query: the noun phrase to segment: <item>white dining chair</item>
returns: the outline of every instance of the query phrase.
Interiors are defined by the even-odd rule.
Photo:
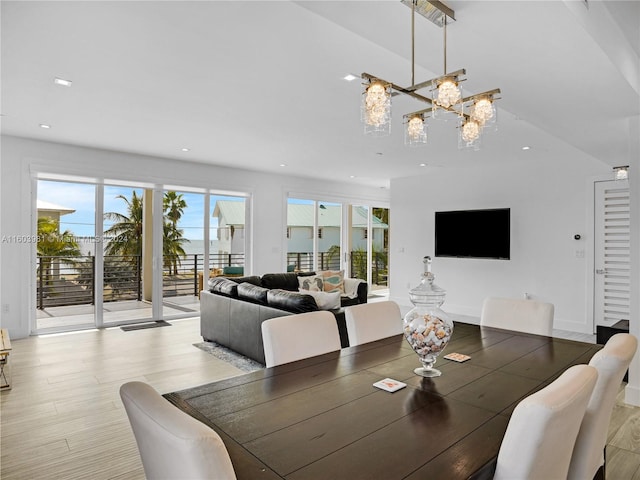
[[[335,316],[330,311],[316,311],[312,312],[278,317],[266,320],[261,325],[266,366],[271,367],[323,354],[341,349],[339,332]]]
[[[146,478],[150,480],[168,479],[195,480],[205,479],[228,480],[236,479],[234,469],[225,445],[219,435],[206,425],[180,410],[165,399],[151,386],[142,382],[134,381],[123,384],[120,389],[120,395],[130,422],[139,450]]]
[[[351,306],[345,308],[345,320],[349,341],[349,345],[353,346],[393,336],[402,333],[403,330],[401,313],[398,304],[392,301],[382,301]]]
[[[605,450],[610,420],[614,405],[625,373],[637,350],[638,341],[633,335],[622,333],[611,337],[603,348],[593,356],[589,364],[598,370],[598,378],[595,388],[588,405],[575,445],[569,471],[568,480],[574,480],[593,479],[599,469],[605,467]]]
[[[576,365],[568,369],[559,377],[546,387],[522,400],[516,407],[509,421],[498,455],[494,480],[561,480],[566,478],[576,438],[588,403],[597,379],[597,369],[587,365]]]
[[[554,312],[554,305],[550,303],[546,303],[527,299],[489,297],[484,300],[482,308],[480,325],[535,334],[548,336],[552,335]]]

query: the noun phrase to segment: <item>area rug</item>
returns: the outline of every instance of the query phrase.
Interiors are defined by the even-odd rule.
[[[236,352],[214,342],[201,342],[193,344],[196,347],[210,354],[219,359],[224,361],[245,372],[253,372],[265,368],[264,365],[250,358],[244,356]]]
[[[124,331],[132,331],[144,329],[155,328],[167,326],[171,326],[171,324],[163,320],[148,322],[143,323],[124,326],[119,327]]]

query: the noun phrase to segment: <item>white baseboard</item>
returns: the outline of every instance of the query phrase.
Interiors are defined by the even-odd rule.
[[[557,318],[554,318],[553,327],[554,329],[585,334],[589,334],[590,335],[594,334],[592,325],[587,325],[583,323],[574,322]]]
[[[640,388],[629,385],[625,386],[625,403],[635,406],[640,406]]]

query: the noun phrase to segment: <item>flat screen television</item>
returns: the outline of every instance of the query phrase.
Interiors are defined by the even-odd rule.
[[[435,257],[443,257],[502,259],[510,259],[510,209],[505,207],[500,209],[470,210],[435,212]]]

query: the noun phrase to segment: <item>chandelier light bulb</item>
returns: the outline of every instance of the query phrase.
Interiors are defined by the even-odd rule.
[[[438,87],[438,91],[436,101],[438,105],[444,108],[449,108],[455,105],[460,102],[461,98],[461,92],[458,86],[457,82],[451,79],[445,79]]]
[[[416,115],[411,118],[408,123],[408,134],[411,139],[418,139],[421,134],[422,136],[424,129],[424,122],[421,116]]]
[[[465,142],[469,144],[473,142],[479,138],[480,134],[480,126],[478,122],[472,119],[468,119],[462,126],[461,134],[462,138]]]
[[[405,144],[409,146],[420,146],[427,143],[427,125],[424,116],[421,114],[414,114],[408,117],[405,117],[406,121],[405,136]]]
[[[474,105],[471,113],[471,117],[482,126],[493,118],[495,114],[495,110],[493,104],[491,100],[487,98],[480,98]]]
[[[378,81],[374,81],[366,88],[365,99],[365,111],[366,115],[365,120],[368,125],[379,127],[384,124],[389,120],[389,114],[391,94],[387,87],[383,82]]]

